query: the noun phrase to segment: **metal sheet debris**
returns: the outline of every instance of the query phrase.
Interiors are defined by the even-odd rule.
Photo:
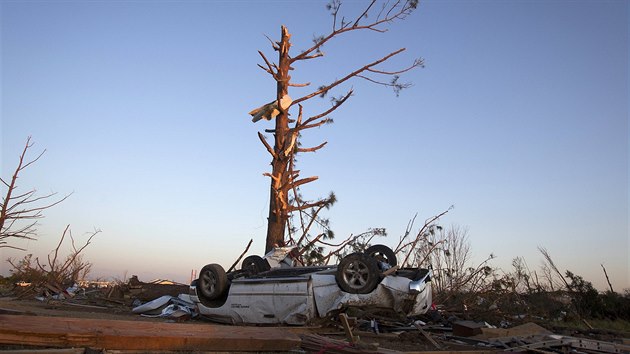
[[[183,294],[176,297],[165,295],[153,300],[135,307],[132,310],[132,312],[147,317],[162,317],[181,318],[186,316],[191,317],[197,316],[197,308],[190,299],[189,295]]]

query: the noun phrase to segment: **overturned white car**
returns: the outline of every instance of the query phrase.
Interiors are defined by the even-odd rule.
[[[431,305],[431,287],[429,283],[431,275],[430,269],[410,268],[398,269],[395,254],[386,245],[376,245],[369,248],[363,253],[354,253],[342,258],[338,266],[306,267],[291,267],[287,249],[282,249],[278,252],[271,252],[263,258],[256,256],[246,257],[240,271],[226,273],[219,264],[210,264],[203,267],[198,278],[192,282],[190,289],[191,298],[198,308],[200,314],[213,321],[235,324],[276,324],[303,325],[319,317],[324,317],[335,311],[350,307],[365,307],[389,309],[411,316],[426,313]],[[279,261],[278,253],[282,254],[283,261]]]

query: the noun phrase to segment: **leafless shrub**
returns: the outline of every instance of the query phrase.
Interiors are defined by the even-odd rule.
[[[401,265],[402,267],[406,266],[411,258],[411,265],[422,265],[426,260],[426,254],[419,253],[419,248],[426,244],[427,239],[443,228],[437,223],[439,219],[453,209],[453,205],[446,210],[437,215],[431,217],[425,220],[424,224],[415,235],[414,239],[410,239],[417,214],[412,218],[408,224],[404,234],[400,237],[399,242],[394,251],[395,253],[404,255],[404,259]],[[442,242],[439,241],[430,245],[430,248],[434,248],[439,247]]]
[[[488,263],[496,257],[492,254],[477,264],[473,264],[470,244],[466,229],[456,225],[453,225],[446,229],[440,228],[435,234],[430,234],[426,242],[418,249],[418,253],[422,255],[432,267],[434,274],[432,282],[435,291],[439,298],[445,299],[458,293],[473,293],[486,291],[491,288],[492,281],[496,270]]]
[[[68,225],[64,230],[57,246],[47,256],[46,263],[42,264],[38,258],[33,259],[32,254],[28,254],[19,260],[9,259],[7,261],[12,267],[11,271],[12,277],[16,280],[21,280],[38,284],[46,283],[61,286],[65,286],[70,285],[78,281],[85,279],[91,270],[92,264],[84,259],[82,253],[91,243],[94,236],[102,231],[96,230],[89,234],[86,242],[78,248]],[[71,249],[69,254],[64,258],[60,253],[67,236],[71,241]]]
[[[536,292],[541,292],[546,290],[543,284],[540,283],[536,271],[531,270],[523,257],[517,257],[512,260],[513,273],[505,273],[503,278],[508,278],[512,280],[510,288],[511,291],[517,293],[525,293],[530,294]]]
[[[530,269],[522,257],[515,258],[512,263],[512,271],[503,273],[501,277],[496,278],[493,283],[492,291],[478,295],[491,303],[498,314],[524,316],[524,314],[555,321],[568,321],[588,318],[627,319],[630,307],[629,297],[614,292],[612,284],[608,283],[610,291],[600,292],[594,288],[591,282],[567,269],[563,274],[545,247],[537,247],[543,257],[543,261],[538,272]],[[607,271],[602,267],[607,280],[609,281]]]
[[[400,237],[399,242],[394,251],[403,260],[400,266],[425,267],[431,267],[433,271],[432,284],[436,298],[440,301],[445,301],[456,294],[471,293],[485,291],[491,288],[496,271],[489,263],[495,256],[491,254],[478,264],[472,264],[470,243],[467,235],[469,231],[455,224],[446,229],[438,224],[439,219],[454,207],[451,207],[445,211],[432,217],[428,218],[412,239],[411,236],[416,216],[409,222],[404,234]]]

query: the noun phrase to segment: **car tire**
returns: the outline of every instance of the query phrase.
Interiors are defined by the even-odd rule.
[[[365,254],[370,257],[375,258],[378,262],[382,262],[389,265],[391,267],[397,266],[397,259],[395,254],[392,249],[385,245],[374,245],[366,249]]]
[[[339,264],[335,276],[336,280],[341,290],[345,292],[357,294],[366,294],[372,292],[377,286],[380,281],[380,273],[376,259],[367,256],[361,253],[353,253],[343,258]]]
[[[246,271],[251,275],[255,275],[260,273],[266,271],[270,270],[270,265],[266,260],[261,257],[256,255],[252,255],[245,258],[242,263],[241,270]]]
[[[227,290],[228,286],[228,279],[224,269],[220,264],[210,264],[203,267],[200,272],[197,284],[199,290],[198,294],[207,300],[214,300],[223,296]]]

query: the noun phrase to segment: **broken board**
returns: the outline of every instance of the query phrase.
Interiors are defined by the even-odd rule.
[[[74,318],[7,315],[0,314],[0,343],[53,347],[85,347],[103,349],[134,350],[190,350],[213,351],[286,351],[300,347],[301,342],[299,336],[286,328],[276,327],[238,327],[209,324],[175,323]]]

